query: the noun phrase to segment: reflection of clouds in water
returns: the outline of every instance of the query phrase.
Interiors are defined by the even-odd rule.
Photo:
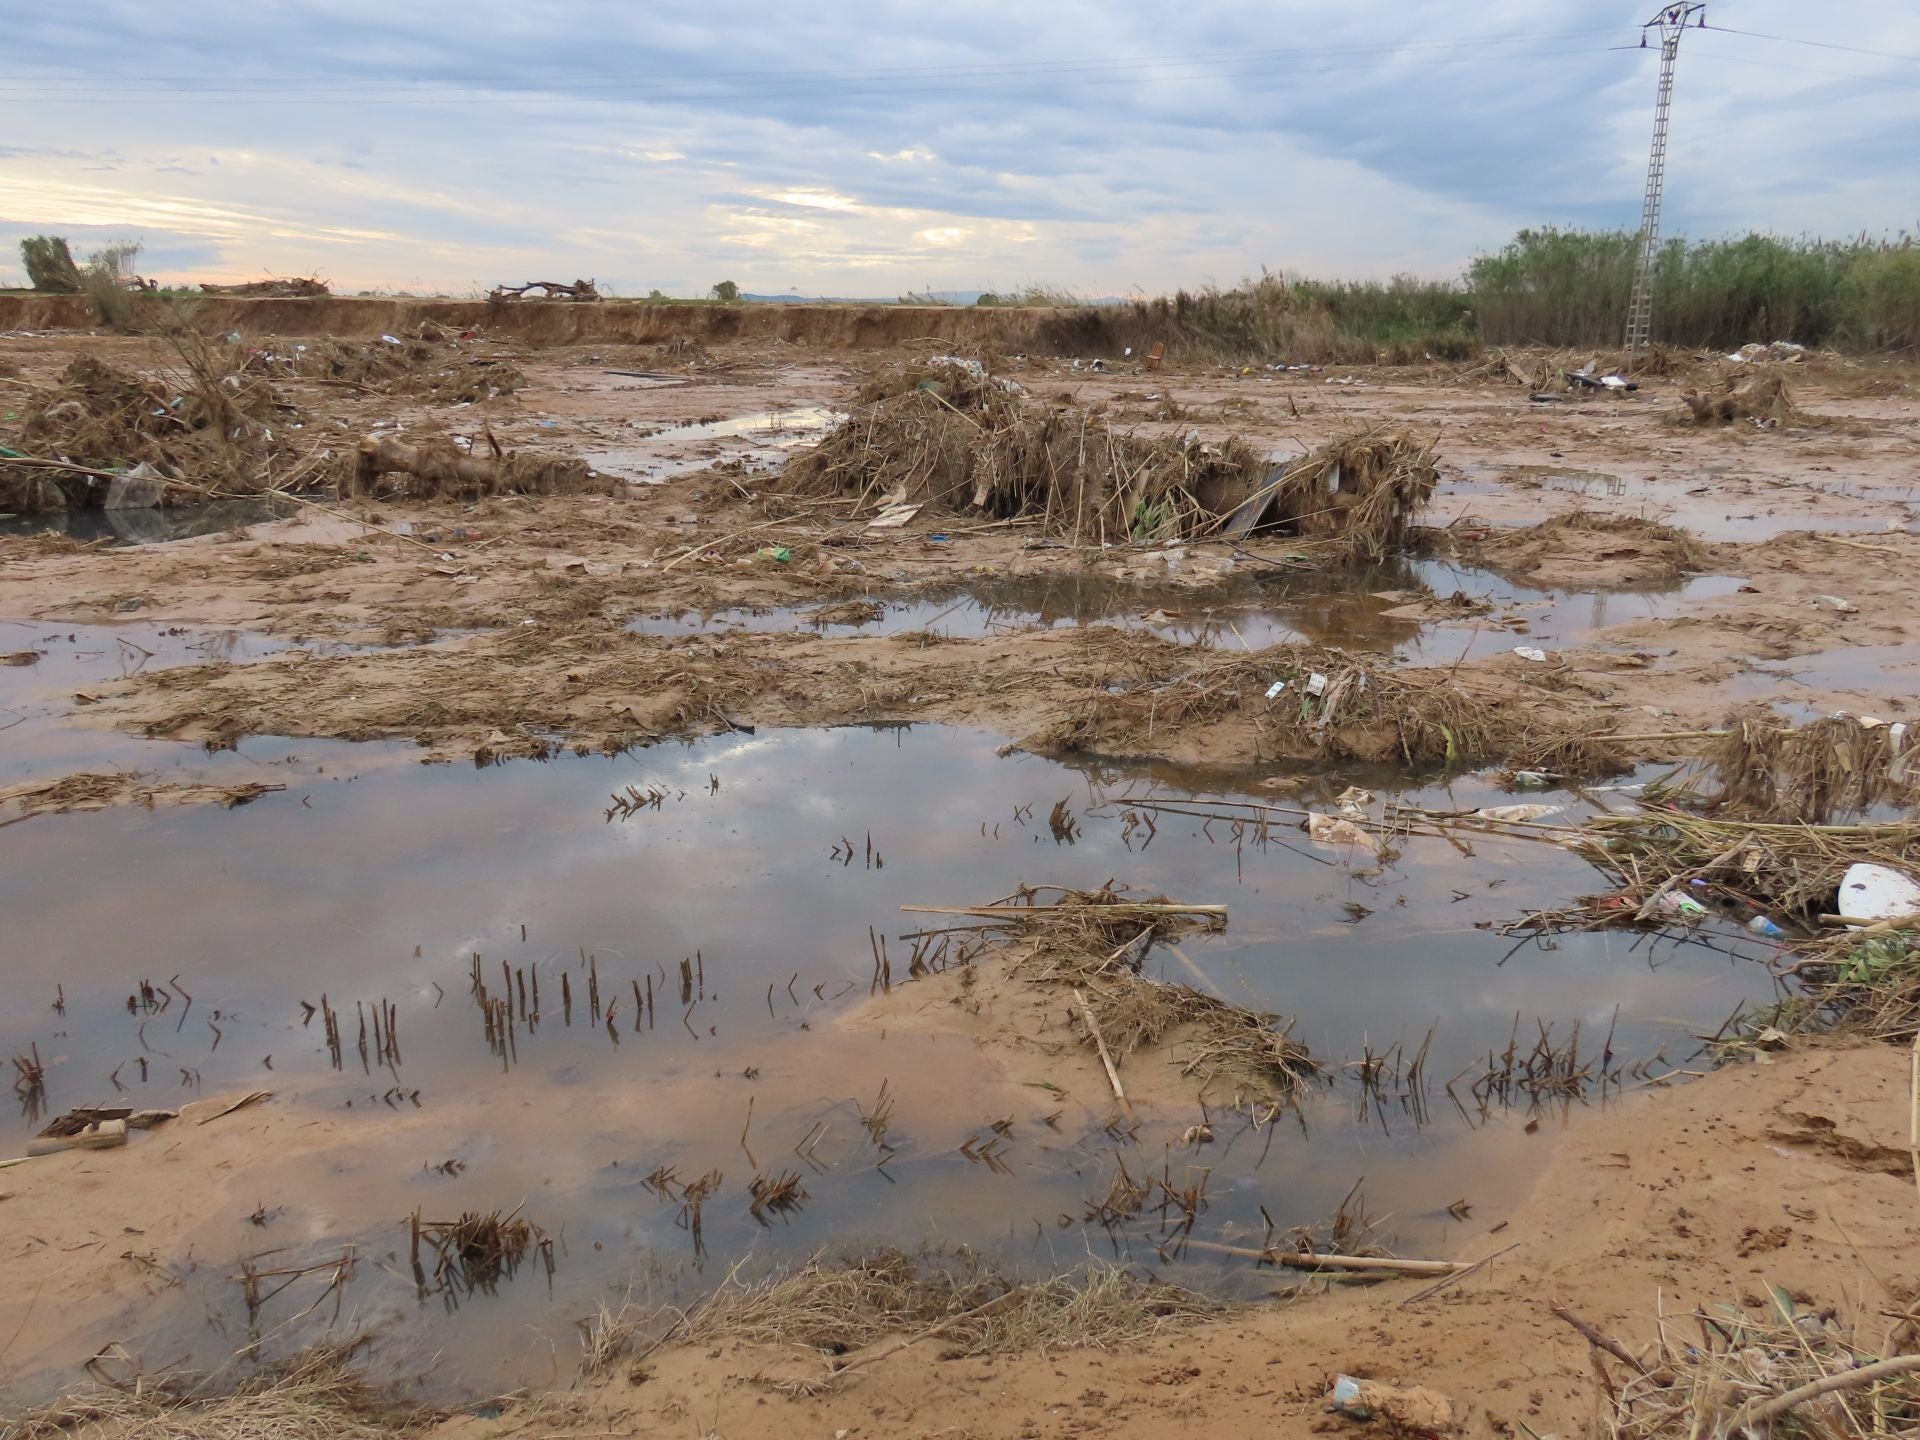
[[[1233,907],[1230,930],[1184,947],[1231,998],[1300,1016],[1299,1036],[1334,1057],[1419,1036],[1438,1019],[1434,1066],[1504,1047],[1514,1013],[1602,1030],[1621,1003],[1620,1053],[1656,1047],[1654,1017],[1717,1025],[1739,996],[1764,992],[1764,973],[1712,954],[1666,952],[1657,973],[1622,935],[1563,936],[1554,950],[1528,944],[1498,967],[1512,941],[1480,928],[1598,886],[1597,874],[1559,849],[1478,839],[1472,860],[1438,840],[1412,840],[1394,871],[1368,883],[1280,826],[1274,836],[1300,849],[1235,850],[1222,825],[1166,814],[1150,847],[1127,849],[1114,808],[1089,816],[1086,774],[1030,755],[996,756],[997,735],[924,726],[910,731],[763,731],[647,751],[473,770],[421,766],[357,781],[289,774],[294,790],[237,811],[126,812],[45,820],[0,835],[0,893],[17,955],[16,993],[67,988],[73,1072],[95,1082],[136,1047],[111,1002],[141,973],[181,976],[204,1004],[237,1012],[239,1035],[199,1060],[209,1084],[249,1080],[259,1055],[280,1045],[275,1071],[298,1073],[312,1035],[278,1038],[299,999],[345,1001],[447,991],[439,1007],[401,1016],[409,1063],[421,1077],[495,1083],[465,991],[471,955],[495,984],[500,964],[541,968],[546,1009],[558,1009],[556,972],[598,953],[603,987],[630,1013],[632,979],[674,977],[680,956],[704,953],[709,997],[689,1023],[732,1043],[784,1027],[765,1005],[766,987],[864,986],[871,966],[868,927],[891,938],[912,927],[901,903],[978,903],[1028,883],[1094,887],[1107,881]],[[656,1002],[660,1033],[648,1052],[588,1045],[578,1029],[523,1038],[522,1064],[568,1063],[630,1072],[690,1060],[677,1006]],[[671,788],[664,807],[607,822],[606,796],[628,782]],[[1079,844],[1055,845],[1044,816],[1063,797],[1081,819]],[[1465,807],[1493,797],[1468,780],[1424,794],[1434,803]],[[0,1019],[0,1043],[34,1039],[38,1019],[29,1006]],[[845,866],[828,853],[845,834],[860,852]],[[69,882],[80,873],[117,877],[83,889]],[[869,831],[885,868],[865,867]],[[1373,913],[1348,925],[1349,902]],[[121,959],[136,935],[141,959]]]

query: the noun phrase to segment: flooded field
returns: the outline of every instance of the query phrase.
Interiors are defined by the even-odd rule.
[[[299,413],[299,454],[256,455],[260,475],[369,434],[440,456],[364,495],[10,518],[0,530],[0,891],[7,963],[0,1043],[15,1103],[0,1114],[1,1361],[7,1401],[59,1395],[83,1376],[250,1375],[317,1342],[366,1338],[364,1373],[448,1405],[570,1386],[647,1411],[645,1422],[522,1415],[542,1434],[740,1431],[684,1398],[709,1391],[805,1433],[921,1433],[959,1369],[929,1344],[885,1371],[931,1378],[878,1425],[702,1335],[593,1377],[581,1357],[603,1311],[637,1326],[631,1357],[727,1288],[878,1248],[1062,1286],[1178,1284],[1205,1302],[1249,1302],[1127,1393],[1187,1402],[1273,1372],[1290,1405],[1404,1339],[1395,1364],[1421,1376],[1429,1343],[1498,1359],[1559,1294],[1604,1325],[1670,1295],[1670,1315],[1764,1281],[1818,1297],[1840,1250],[1802,1194],[1813,1183],[1877,1246],[1912,1198],[1887,1084],[1837,1051],[1758,1048],[1799,957],[1839,951],[1820,922],[1857,854],[1909,864],[1903,741],[1914,715],[1906,420],[1848,399],[1851,371],[1823,369],[1807,386],[1834,426],[1712,433],[1673,425],[1661,397],[1535,407],[1504,375],[1434,362],[1329,386],[1321,372],[1094,370],[1032,356],[998,370],[732,346],[541,348],[464,334],[423,340],[422,375],[340,385],[287,376],[274,421]],[[121,1147],[23,1157],[80,1106],[184,1111]],[[1060,1416],[1095,1410],[1109,1356],[1039,1355]],[[523,365],[514,392],[441,404],[435,375]],[[65,351],[24,338],[20,387],[41,398],[67,383]],[[470,1253],[523,1222],[525,1248],[465,1279]],[[1587,1384],[1586,1353],[1569,1333],[1545,1372]],[[509,456],[585,461],[514,488]],[[809,1374],[855,1343],[807,1333]],[[152,365],[134,339],[98,340],[121,364]],[[1343,1263],[1295,1269],[1302,1245]]]
[[[1099,625],[1146,631],[1176,643],[1250,652],[1296,642],[1394,654],[1430,663],[1502,653],[1517,643],[1559,645],[1608,626],[1673,613],[1690,602],[1737,592],[1741,578],[1705,574],[1630,587],[1564,589],[1522,584],[1489,570],[1436,560],[1410,560],[1336,578],[1314,575],[1273,578],[1246,576],[1204,589],[1122,583],[1096,576],[1036,576],[930,589],[910,599],[851,602],[808,608],[688,610],[638,617],[629,627],[642,635],[681,635],[734,629],[752,633],[817,633],[825,636],[930,634],[953,638]],[[1436,620],[1416,602],[1430,598],[1472,614],[1474,619]]]
[[[1230,1239],[1324,1219],[1357,1182],[1387,1230],[1414,1250],[1446,1243],[1463,1198],[1481,1231],[1521,1192],[1544,1150],[1528,1121],[1560,1125],[1565,1101],[1479,1108],[1471,1087],[1515,1037],[1528,1049],[1545,1026],[1645,1078],[1674,1071],[1738,1004],[1768,994],[1767,947],[1733,928],[1682,944],[1601,934],[1542,943],[1500,935],[1505,920],[1594,886],[1595,872],[1547,843],[1477,836],[1467,857],[1440,839],[1414,840],[1382,871],[1283,827],[1258,844],[1225,823],[1162,813],[1151,836],[1128,801],[1246,796],[1259,774],[1003,758],[991,733],[919,727],[740,734],[623,755],[471,769],[411,766],[380,748],[260,740],[183,765],[270,769],[288,788],[244,808],[51,816],[0,832],[0,905],[9,917],[10,993],[0,1048],[47,1061],[46,1094],[0,1126],[8,1149],[24,1143],[46,1111],[109,1101],[161,1106],[262,1087],[299,1113],[346,1122],[346,1147],[261,1165],[201,1226],[195,1248],[311,1265],[352,1245],[366,1258],[342,1297],[356,1324],[407,1324],[378,1362],[397,1371],[448,1345],[461,1357],[435,1371],[440,1389],[541,1378],[575,1318],[630,1287],[689,1298],[745,1257],[759,1264],[838,1244],[970,1247],[1047,1271],[1091,1253],[1165,1264],[1203,1288],[1241,1293],[1260,1276],[1197,1252],[1163,1263],[1157,1246],[1178,1224],[1152,1212],[1118,1228],[1087,1220],[1116,1168],[1199,1178],[1206,1196],[1195,1238]],[[873,936],[887,936],[893,984],[906,987],[907,905],[980,904],[1028,883],[1092,888],[1116,876],[1140,891],[1229,906],[1226,932],[1182,943],[1204,986],[1238,1003],[1300,1016],[1293,1035],[1334,1066],[1293,1111],[1214,1114],[1211,1145],[1178,1143],[1199,1109],[1146,1107],[1139,1126],[1117,1126],[1108,1096],[1060,1091],[1043,1072],[984,1090],[968,1041],[859,1025],[874,982]],[[557,1240],[555,1259],[450,1312],[382,1258],[404,1243],[407,1213],[520,1207]],[[105,1313],[31,1367],[56,1367],[108,1335],[205,1358],[248,1330],[241,1291],[219,1267],[178,1271],[134,1313]],[[1367,1097],[1343,1062],[1430,1043],[1424,1094]],[[496,994],[529,985],[532,1018],[494,1045],[471,993],[476,972]],[[785,1170],[803,1177],[807,1202],[767,1224],[747,1215],[746,1181]],[[1406,804],[1464,810],[1510,798],[1472,777],[1395,789]],[[724,1173],[696,1238],[680,1203],[645,1180],[665,1165],[682,1177]],[[313,1301],[317,1279],[265,1307],[255,1325],[289,1346],[313,1337],[287,1321]],[[399,1058],[362,1055],[359,1025],[390,1002]],[[1287,797],[1323,808],[1353,780],[1392,785],[1391,777],[1325,773]],[[884,1086],[893,1106],[884,1153],[861,1126]],[[345,1053],[333,1058],[310,1005],[341,1015]],[[992,1164],[962,1152],[1007,1121]],[[1066,842],[1046,822],[1056,800],[1077,818]],[[1570,819],[1588,802],[1554,793]]]

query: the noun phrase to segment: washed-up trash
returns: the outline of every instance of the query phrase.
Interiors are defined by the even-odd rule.
[[[143,460],[125,473],[115,477],[111,482],[102,507],[107,510],[148,509],[161,505],[167,481],[165,477],[148,462]]]
[[[1274,682],[1265,693],[1266,698],[1270,701],[1279,697],[1288,687],[1288,682],[1283,679]]]
[[[1372,855],[1379,855],[1379,840],[1370,832],[1349,820],[1313,811],[1308,817],[1308,832],[1310,840],[1316,843],[1351,849],[1361,849]]]
[[[783,546],[777,547],[763,547],[756,552],[756,557],[780,564],[790,563],[791,557],[790,548]]]
[[[1546,652],[1538,647],[1516,646],[1512,652],[1526,660],[1537,663],[1544,663],[1549,659]]]
[[[894,529],[903,528],[923,508],[920,502],[903,502],[886,506],[867,526],[867,530]]]
[[[1318,672],[1312,672],[1306,683],[1308,693],[1317,696],[1323,695],[1328,687],[1329,681],[1327,676]]]
[[[1770,918],[1763,914],[1756,914],[1748,920],[1746,927],[1750,932],[1770,938],[1780,939],[1785,937],[1786,932]]]
[[[1528,770],[1521,770],[1512,772],[1511,783],[1514,789],[1540,789],[1547,788],[1554,778],[1543,772]]]
[[[1536,820],[1558,813],[1560,806],[1536,803],[1518,804],[1482,807],[1473,813],[1480,818],[1501,822],[1527,822]]]
[[[1359,787],[1350,786],[1337,796],[1335,802],[1343,816],[1350,819],[1360,819],[1365,818],[1367,806],[1375,802],[1378,798],[1375,793]]]
[[[1857,920],[1874,921],[1893,919],[1920,912],[1920,884],[1907,874],[1882,865],[1863,862],[1852,865],[1845,873],[1839,889],[1838,912]]]
[[[1704,906],[1689,897],[1670,891],[1658,897],[1655,908],[1665,913],[1689,920],[1706,918],[1708,912]]]
[[[1792,363],[1803,360],[1806,350],[1806,346],[1790,341],[1775,341],[1767,343],[1750,342],[1724,358],[1734,363],[1750,363],[1763,360],[1768,360]]]
[[[1435,1435],[1449,1434],[1455,1427],[1455,1406],[1447,1396],[1424,1386],[1400,1387],[1338,1374],[1326,1402],[1327,1410],[1364,1421],[1384,1420],[1395,1432]]]
[[[1858,613],[1858,607],[1843,597],[1831,595],[1821,595],[1816,597],[1819,603],[1840,613]]]

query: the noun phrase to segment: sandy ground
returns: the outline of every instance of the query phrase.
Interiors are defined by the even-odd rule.
[[[1156,635],[1096,626],[885,635],[808,627],[636,633],[637,617],[905,601],[980,586],[1067,579],[1148,584],[1172,606],[1233,613],[1228,588],[1287,555],[1286,543],[1073,551],[1025,529],[925,514],[903,531],[870,532],[829,504],[768,503],[764,480],[814,408],[842,402],[873,357],[782,349],[683,357],[604,347],[518,354],[531,388],[469,411],[384,410],[377,398],[303,393],[348,443],[379,423],[601,457],[603,468],[662,482],[617,484],[611,496],[494,499],[470,505],[327,503],[245,531],[123,549],[46,536],[0,537],[3,679],[66,727],[226,744],[251,734],[415,739],[425,760],[496,759],[565,746],[608,749],[715,728],[917,719],[984,723],[1010,736],[1184,759],[1287,760],[1286,737],[1263,719],[1258,675],[1237,677],[1228,704],[1183,722],[1094,724],[1117,690],[1177,683],[1195,652]],[[1905,1058],[1881,1049],[1814,1049],[1614,1103],[1537,1137],[1555,1148],[1543,1180],[1465,1258],[1513,1244],[1512,1253],[1453,1289],[1413,1303],[1414,1282],[1303,1297],[1128,1353],[943,1362],[937,1341],[913,1347],[820,1399],[792,1399],[755,1381],[797,1357],[729,1348],[661,1352],[638,1373],[453,1429],[491,1434],[741,1433],[766,1426],[819,1435],[1287,1434],[1327,1427],[1318,1402],[1333,1371],[1437,1385],[1463,1405],[1473,1430],[1571,1434],[1593,1414],[1586,1345],[1543,1310],[1555,1298],[1638,1348],[1660,1311],[1761,1303],[1770,1283],[1883,1325],[1911,1293],[1916,1195],[1907,1158]],[[1457,366],[1407,372],[1088,374],[1058,362],[1013,369],[1038,394],[1065,392],[1146,429],[1238,433],[1286,454],[1356,422],[1404,425],[1435,438],[1444,478],[1419,549],[1539,589],[1586,590],[1704,575],[1729,581],[1653,613],[1570,628],[1540,664],[1510,653],[1533,632],[1525,609],[1407,588],[1338,597],[1365,616],[1467,637],[1445,679],[1511,724],[1580,723],[1644,757],[1678,754],[1672,734],[1718,725],[1744,704],[1915,718],[1912,568],[1920,558],[1919,430],[1907,371],[1822,360],[1793,374],[1799,404],[1832,423],[1787,431],[1695,431],[1670,424],[1678,379],[1626,400],[1538,406],[1498,377],[1462,382]],[[368,1144],[418,1150],[423,1122],[402,1115],[374,1130],[273,1103],[202,1126],[189,1118],[118,1153],[69,1155],[0,1174],[7,1243],[0,1334],[18,1365],[62,1332],[103,1326],[148,1294],[161,1267],[261,1203],[261,1187]],[[37,674],[36,633],[135,620],[188,632],[241,631],[303,648],[214,655],[80,687]],[[846,1022],[848,1045],[872,1024],[922,1025],[970,1093],[1009,1087],[1006,1055],[942,1011],[941,980]],[[0,356],[40,381],[82,348],[137,362],[141,341],[0,338]],[[126,776],[71,786],[74,805],[166,802]],[[0,824],[65,804],[37,778],[31,793],[0,794]],[[1340,644],[1357,613],[1330,607],[1310,641]],[[668,373],[670,385],[608,374],[626,368]],[[1084,1053],[1054,1051],[1050,1064],[1088,1067]]]

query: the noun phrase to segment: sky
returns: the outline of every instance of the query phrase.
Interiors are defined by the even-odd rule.
[[[869,297],[1036,286],[1092,297],[1231,284],[1262,269],[1337,278],[1448,277],[1525,226],[1637,227],[1657,76],[1657,51],[1636,48],[1657,0],[1543,6],[1535,0],[1306,0],[1266,5],[1239,0],[984,0],[938,8],[903,0],[771,6],[726,0],[459,0],[198,0],[189,12],[125,0],[72,0],[0,16],[0,285],[24,283],[15,244],[23,234],[63,233],[79,255],[108,242],[140,241],[140,270],[165,282],[318,273],[336,289],[473,294],[500,283],[592,277],[616,294],[697,295],[726,278],[750,292]],[[1681,44],[1663,230],[1668,234],[1894,234],[1920,225],[1920,4],[1907,0],[1853,0],[1828,8],[1768,0],[1710,0],[1707,30],[1689,30]]]

